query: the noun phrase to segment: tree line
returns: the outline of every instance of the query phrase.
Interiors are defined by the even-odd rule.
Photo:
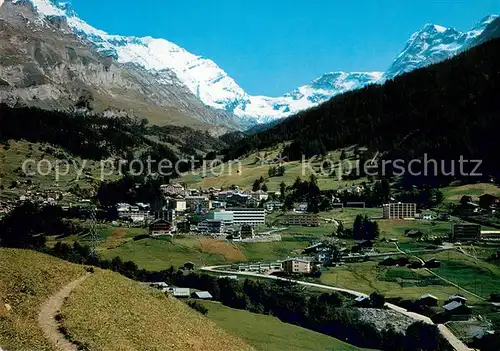
[[[496,94],[500,89],[500,39],[494,39],[446,61],[399,76],[381,85],[373,85],[342,94],[319,106],[303,111],[267,130],[247,137],[227,150],[227,158],[232,159],[257,149],[262,149],[287,141],[292,141],[282,153],[291,160],[301,159],[302,155],[310,156],[324,154],[328,151],[355,144],[365,146],[374,151],[380,151],[379,160],[394,161],[400,159],[405,161],[404,168],[409,181],[418,176],[418,182],[433,185],[445,183],[453,179],[479,179],[471,175],[476,163],[464,163],[462,173],[458,169],[458,161],[462,155],[466,160],[483,160],[476,173],[498,177],[500,156],[496,151],[500,146],[500,140],[497,136],[497,117],[500,112],[500,104]],[[413,159],[423,160],[425,154],[430,159],[447,161],[444,173],[440,164],[427,164],[428,175],[424,176],[409,175],[409,161]],[[425,165],[413,163],[413,173],[423,173]],[[454,175],[448,175],[453,159],[455,163]],[[388,165],[387,174],[395,171]]]

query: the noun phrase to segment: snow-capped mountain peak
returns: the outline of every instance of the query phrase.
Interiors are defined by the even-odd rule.
[[[445,60],[473,46],[478,44],[478,40],[483,38],[486,29],[500,20],[498,15],[489,15],[483,19],[470,30],[466,32],[462,32],[455,29],[428,23],[420,30],[412,34],[405,47],[402,52],[398,55],[391,66],[383,76],[383,80],[392,78],[406,72]]]
[[[365,86],[369,84],[380,83],[401,74],[448,58],[493,36],[500,36],[500,18],[496,15],[487,16],[469,31],[465,32],[435,24],[427,24],[411,36],[403,50],[386,72],[334,72],[326,73],[311,82],[279,97],[253,96],[248,94],[223,70],[211,60],[189,52],[175,44],[164,39],[148,37],[136,37],[112,35],[93,27],[77,16],[69,1],[61,2],[54,0],[30,0],[41,16],[63,16],[72,30],[79,35],[91,41],[102,54],[114,57],[119,63],[132,63],[143,67],[159,77],[158,82],[170,85],[170,80],[161,72],[170,71],[176,75],[180,82],[206,105],[231,112],[251,123],[267,122],[273,119],[285,117],[325,101],[338,94]],[[10,0],[14,2],[29,0]]]
[[[122,63],[135,63],[151,71],[171,70],[176,74],[180,81],[206,105],[232,112],[241,117],[258,122],[265,122],[271,119],[284,117],[327,100],[337,94],[372,83],[376,82],[382,74],[378,72],[368,73],[356,73],[334,72],[325,74],[310,83],[280,97],[250,96],[225,72],[213,61],[191,53],[173,43],[166,40],[149,37],[127,37],[109,34],[93,27],[78,17],[69,2],[60,2],[53,0],[31,0],[40,15],[49,16],[65,16],[69,26],[78,34],[93,42],[98,50],[106,55],[112,56]]]

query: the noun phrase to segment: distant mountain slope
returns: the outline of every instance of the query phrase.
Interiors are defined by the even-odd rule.
[[[14,105],[18,103],[46,108],[71,110],[83,99],[86,106],[109,116],[134,115],[145,118],[157,124],[187,125],[206,129],[213,125],[221,125],[231,128],[241,128],[241,122],[233,114],[203,105],[178,79],[171,70],[163,70],[152,73],[133,63],[123,64],[115,62],[113,58],[97,52],[91,42],[75,36],[68,25],[66,18],[53,16],[40,19],[30,1],[18,1],[14,3],[9,0],[2,3],[0,10],[0,100]],[[217,127],[213,133],[220,133],[224,131]]]
[[[446,160],[459,160],[460,154],[468,160],[475,159],[483,160],[482,170],[500,175],[500,159],[496,150],[500,149],[500,139],[498,135],[498,117],[500,113],[500,101],[497,96],[500,89],[500,39],[494,39],[446,61],[402,75],[381,85],[374,85],[340,95],[317,107],[300,113],[268,130],[246,138],[238,142],[239,148],[232,148],[227,155],[229,159],[242,155],[252,150],[271,146],[284,141],[293,141],[286,151],[290,159],[300,159],[301,153],[310,156],[354,144],[365,145],[374,150],[386,151],[405,159],[413,157],[421,158],[425,153]]]
[[[67,333],[76,341],[92,350],[149,350],[153,349],[200,350],[252,350],[252,348],[239,339],[223,331],[207,318],[176,299],[143,286],[116,273],[95,268],[95,272],[89,276],[70,296],[63,304],[62,315],[62,323]],[[86,273],[84,267],[66,262],[47,255],[32,251],[0,248],[0,307],[7,303],[11,308],[10,312],[0,309],[0,345],[7,350],[53,350],[54,346],[46,340],[37,323],[37,313],[42,302],[69,282]]]
[[[180,82],[206,105],[233,113],[239,116],[244,126],[268,122],[274,119],[288,116],[326,101],[336,95],[387,79],[391,79],[400,74],[450,57],[469,47],[476,45],[498,34],[491,27],[498,27],[498,16],[489,16],[475,26],[472,30],[465,33],[435,25],[427,25],[421,30],[412,35],[405,48],[384,75],[380,72],[344,72],[338,71],[324,74],[313,81],[279,97],[253,96],[247,93],[224,71],[213,61],[191,53],[175,44],[164,39],[129,37],[109,34],[93,27],[78,17],[68,2],[59,2],[55,0],[31,0],[42,15],[63,18],[76,33],[94,43],[103,54],[111,56],[122,63],[133,63],[141,66],[156,77],[159,84],[170,83],[174,78],[164,78],[162,73],[166,70],[175,74]]]

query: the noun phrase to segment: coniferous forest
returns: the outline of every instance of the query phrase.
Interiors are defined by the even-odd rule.
[[[324,154],[328,151],[357,144],[382,153],[385,159],[422,159],[424,154],[439,160],[459,160],[460,155],[469,160],[483,160],[480,171],[484,175],[498,177],[500,160],[498,130],[500,124],[500,38],[483,44],[446,61],[402,75],[381,85],[373,85],[337,96],[322,105],[302,112],[265,131],[249,136],[237,143],[238,147],[227,149],[227,159],[233,159],[254,150],[275,145],[285,141],[293,141],[283,151],[290,160],[300,160],[303,154],[307,157]]]

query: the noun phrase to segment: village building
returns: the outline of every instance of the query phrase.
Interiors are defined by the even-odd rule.
[[[455,320],[468,320],[471,314],[471,308],[460,302],[456,301],[453,301],[443,306],[444,312],[448,319]]]
[[[223,220],[207,219],[198,224],[198,231],[204,234],[210,234],[219,235],[223,234],[225,230],[225,226]]]
[[[255,234],[254,227],[250,225],[246,224],[245,224],[241,226],[240,230],[240,234],[241,238],[254,238],[255,236]]]
[[[180,233],[189,233],[191,230],[191,225],[189,221],[187,220],[183,220],[181,221],[177,221],[176,224],[177,232]]]
[[[371,304],[371,300],[369,296],[363,295],[359,295],[361,296],[357,296],[354,300],[357,307],[369,307]]]
[[[225,209],[227,205],[226,202],[222,201],[214,200],[211,203],[211,209]]]
[[[269,194],[266,192],[262,190],[258,190],[258,191],[252,192],[251,191],[250,196],[255,199],[260,203],[262,201],[267,201],[269,197]]]
[[[475,241],[480,239],[481,235],[481,225],[477,224],[469,223],[456,223],[452,225],[452,230],[451,239],[455,241]]]
[[[227,210],[233,212],[234,224],[237,225],[242,225],[246,224],[252,226],[256,226],[261,224],[265,224],[266,213],[263,208],[230,208]]]
[[[427,294],[423,295],[417,300],[421,305],[430,306],[437,306],[439,301],[439,299],[435,296],[430,294]]]
[[[500,240],[500,231],[496,230],[498,231],[481,231],[480,235],[480,239],[485,240]]]
[[[190,210],[190,211],[194,211],[198,213],[202,211],[206,211],[210,209],[212,207],[211,205],[211,201],[208,197],[208,196],[203,195],[200,195],[196,196],[186,196],[185,198],[186,204],[186,208]]]
[[[116,207],[118,214],[118,218],[122,220],[128,219],[134,222],[147,222],[150,218],[150,214],[149,207],[145,206],[132,205],[124,203],[118,203]]]
[[[149,226],[149,233],[151,236],[155,236],[170,235],[174,229],[172,224],[173,223],[166,220],[160,219],[153,221]]]
[[[447,303],[447,304],[451,302],[459,302],[463,304],[466,304],[468,300],[467,298],[461,295],[456,294],[454,295],[449,296]]]
[[[416,203],[403,203],[399,202],[397,203],[391,203],[383,205],[383,219],[415,219],[416,215]]]
[[[279,201],[269,201],[264,204],[264,208],[268,211],[270,212],[277,211],[281,210],[283,207],[283,203]]]
[[[484,194],[480,196],[479,197],[479,205],[481,208],[488,209],[493,206],[496,206],[500,205],[500,198],[496,196],[489,194]]]
[[[407,237],[417,239],[421,239],[423,237],[424,233],[418,230],[409,230],[406,234]]]
[[[292,274],[307,274],[311,273],[312,269],[312,266],[311,261],[296,258],[293,258],[285,260],[282,263],[282,270],[287,273]]]
[[[191,293],[190,289],[188,288],[170,287],[168,289],[167,287],[167,292],[177,298],[189,298]]]
[[[184,187],[180,184],[176,183],[171,183],[173,184],[165,184],[160,186],[160,190],[166,194],[169,195],[184,195],[185,191]]]
[[[213,299],[212,295],[207,291],[195,291],[197,292],[193,292],[191,295],[192,298],[207,300]]]
[[[281,223],[286,225],[309,226],[313,226],[315,227],[320,226],[321,222],[317,214],[309,213],[302,213],[295,212],[291,213],[284,214],[281,220]]]

